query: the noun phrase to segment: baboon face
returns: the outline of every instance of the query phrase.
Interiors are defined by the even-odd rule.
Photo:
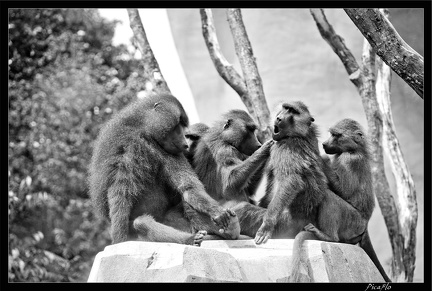
[[[349,119],[344,119],[339,122],[335,125],[329,129],[330,137],[323,144],[323,148],[327,154],[340,154],[344,152],[353,152],[360,148],[366,148],[366,141],[364,137],[363,130],[360,125],[360,124],[353,120]]]
[[[209,128],[206,124],[202,123],[196,123],[187,128],[185,134],[185,135],[189,148],[190,151],[191,147],[196,146],[197,143],[200,138],[207,132]]]
[[[277,141],[281,140],[285,138],[299,136],[305,136],[308,134],[310,126],[315,119],[311,116],[306,106],[302,102],[298,101],[297,102],[287,103],[282,104],[282,108],[277,115],[274,124],[274,128],[272,136],[273,140]]]
[[[223,127],[222,139],[236,148],[242,153],[251,156],[259,147],[260,149],[261,144],[258,140],[255,134],[257,127],[253,120],[248,116],[246,112],[233,111],[226,115],[227,119]]]
[[[148,117],[146,124],[145,124],[147,135],[151,136],[165,151],[170,154],[177,155],[184,154],[188,148],[188,144],[185,137],[185,130],[188,125],[188,118],[181,104],[173,97],[168,95],[169,96],[160,96],[155,101],[148,113]]]
[[[176,155],[178,155],[182,153],[184,154],[188,148],[188,144],[186,139],[185,136],[185,128],[183,125],[179,124],[169,132],[168,132],[164,140],[159,141],[160,147],[161,145],[164,149],[164,150],[171,154]]]

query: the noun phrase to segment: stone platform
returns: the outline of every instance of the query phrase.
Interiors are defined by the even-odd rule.
[[[130,241],[108,246],[103,251],[98,253],[94,261],[88,282],[281,282],[286,281],[290,268],[293,243],[294,239],[270,239],[266,244],[257,245],[251,240],[228,240],[204,241],[200,247],[191,246],[172,243],[159,243]],[[309,240],[303,246],[309,264],[310,274],[304,269],[301,270],[301,281],[306,282],[384,282],[381,275],[365,252],[358,246]]]

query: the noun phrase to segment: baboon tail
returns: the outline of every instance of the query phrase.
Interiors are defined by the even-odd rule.
[[[302,251],[302,245],[305,240],[317,240],[316,236],[312,232],[306,231],[300,231],[296,236],[294,240],[291,265],[291,269],[290,273],[288,277],[288,282],[301,282],[300,274],[300,270],[302,259],[305,255]],[[306,262],[302,262],[304,264],[309,276],[309,269]]]
[[[366,230],[363,235],[361,240],[359,243],[360,247],[366,252],[373,262],[383,277],[386,282],[391,282],[391,280],[387,275],[378,259],[371,242],[368,232],[368,230]]]

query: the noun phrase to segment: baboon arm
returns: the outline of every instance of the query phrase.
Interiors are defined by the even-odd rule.
[[[194,236],[193,234],[184,232],[163,224],[155,221],[151,216],[147,215],[142,215],[133,220],[133,226],[138,235],[138,238],[141,240],[155,242],[168,242],[184,244],[192,244]]]
[[[348,198],[352,196],[355,190],[359,188],[361,184],[366,182],[367,176],[363,176],[363,170],[367,162],[361,154],[342,153],[339,157],[334,163],[332,168],[334,173],[331,180],[332,186],[335,188],[336,192],[341,193],[343,197]]]
[[[225,193],[232,192],[225,190],[232,189],[238,191],[243,189],[248,186],[252,179],[253,178],[257,178],[255,174],[260,170],[269,157],[269,149],[262,147],[245,160],[243,161],[239,160],[241,159],[225,158],[221,156],[218,158],[223,161],[220,170],[222,175],[223,191],[221,192]]]
[[[130,200],[130,196],[126,193],[122,193],[120,187],[117,185],[115,185],[110,187],[108,191],[109,216],[111,223],[111,235],[113,244],[125,241],[128,239],[129,223],[130,211],[132,207],[132,204]]]
[[[166,156],[167,164],[164,170],[168,182],[173,189],[182,194],[183,200],[187,203],[194,209],[212,216],[217,216],[221,214],[223,210],[214,199],[207,194],[203,185],[193,170],[184,157],[184,161],[179,161],[180,157],[176,157]]]
[[[275,192],[271,201],[268,206],[266,214],[264,220],[271,224],[275,225],[281,213],[285,209],[290,209],[288,208],[297,196],[304,188],[304,183],[299,175],[292,174],[285,177],[284,179],[276,178],[273,187]]]

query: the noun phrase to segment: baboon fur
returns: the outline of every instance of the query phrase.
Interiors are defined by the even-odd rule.
[[[191,165],[193,165],[193,157],[195,153],[198,142],[203,135],[207,132],[209,128],[210,127],[203,123],[196,123],[191,125],[186,129],[186,133],[185,136],[188,144],[188,148],[185,154],[186,157]]]
[[[334,155],[331,161],[328,156],[323,155],[324,167],[329,183],[331,189],[360,212],[363,219],[368,222],[372,215],[375,206],[375,202],[372,185],[372,174],[370,162],[369,140],[362,127],[357,121],[347,118],[337,123],[329,129],[330,137],[323,144],[324,151],[330,155]],[[375,264],[383,277],[388,282],[392,282],[381,265],[371,244],[367,228],[359,243]]]
[[[206,231],[218,233],[222,229],[224,237],[236,239],[239,235],[238,219],[232,211],[222,209],[205,191],[204,187],[191,167],[184,155],[187,145],[184,135],[184,128],[188,126],[188,118],[181,104],[174,96],[167,94],[153,94],[124,108],[103,126],[95,143],[89,171],[89,190],[95,208],[104,216],[110,219],[112,243],[117,243],[133,239],[161,242],[170,242],[199,245]],[[183,203],[200,214],[210,218],[207,225],[191,226],[200,231],[196,234],[184,232],[163,224],[167,220],[167,214],[177,216],[186,224],[190,223],[182,214]]]
[[[224,207],[232,207],[238,216],[242,234],[253,238],[261,223],[266,210],[251,203],[251,196],[255,194],[255,190],[261,178],[273,141],[268,141],[261,146],[255,134],[257,126],[249,115],[243,110],[231,110],[222,116],[220,120],[214,123],[199,141],[194,155],[193,164],[198,176],[205,186],[207,192]],[[274,236],[287,237],[290,228],[288,216],[278,225]]]

